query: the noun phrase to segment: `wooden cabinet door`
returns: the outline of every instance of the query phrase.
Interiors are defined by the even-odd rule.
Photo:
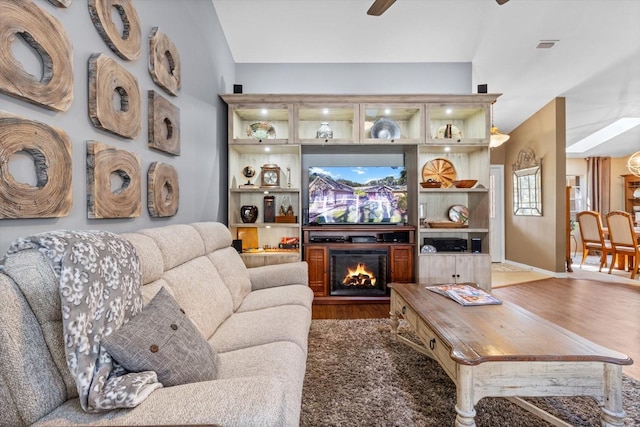
[[[419,279],[417,283],[427,285],[449,283],[456,283],[456,260],[457,256],[454,254],[438,255],[434,254],[432,255],[424,255],[419,257]]]
[[[320,246],[307,246],[305,249],[305,259],[308,263],[309,281],[309,286],[313,291],[315,296],[327,296],[328,276],[328,265],[327,248]]]
[[[484,254],[462,254],[457,256],[456,263],[456,278],[458,283],[471,282],[488,291],[491,289],[491,284],[490,259],[488,263],[486,258],[491,256],[490,255]]]
[[[408,283],[412,283],[414,279],[413,246],[392,246],[390,251],[391,263],[390,262],[391,268],[390,281],[393,282]]]

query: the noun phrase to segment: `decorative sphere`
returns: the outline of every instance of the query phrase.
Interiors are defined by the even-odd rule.
[[[245,166],[242,171],[243,176],[247,177],[245,178],[250,178],[254,177],[256,172],[252,166]]]
[[[627,162],[627,167],[630,172],[634,175],[640,177],[640,151],[639,151],[630,156]]]

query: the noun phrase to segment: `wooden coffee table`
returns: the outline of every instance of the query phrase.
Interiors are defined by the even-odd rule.
[[[455,426],[475,426],[475,404],[483,397],[506,397],[528,410],[556,425],[569,425],[517,397],[552,396],[593,396],[602,408],[601,426],[623,426],[624,411],[622,405],[622,365],[629,365],[634,362],[626,355],[598,345],[550,322],[516,305],[505,301],[500,305],[462,306],[452,300],[425,289],[425,285],[391,283],[391,329],[393,337],[436,360],[455,383],[457,391]],[[397,331],[399,314],[405,319],[424,345],[420,345],[399,335]]]

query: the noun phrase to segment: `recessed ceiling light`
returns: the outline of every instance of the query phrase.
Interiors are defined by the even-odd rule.
[[[451,108],[447,108],[445,111],[446,114],[449,115],[452,113],[452,109]]]
[[[261,111],[262,116],[263,115],[267,115],[268,111],[268,110],[263,108]]]
[[[538,49],[549,49],[555,46],[555,44],[560,40],[541,40],[536,47]]]
[[[391,113],[391,110],[388,108],[387,107],[384,111],[384,115],[385,114],[387,115]]]
[[[325,115],[329,113],[329,109],[328,108],[324,108],[323,110],[323,114],[325,114]]]
[[[566,153],[583,153],[639,125],[640,125],[640,118],[622,118],[566,148]]]

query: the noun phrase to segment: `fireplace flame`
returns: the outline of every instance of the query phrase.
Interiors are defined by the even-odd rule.
[[[358,263],[356,268],[351,268],[347,267],[347,273],[342,283],[346,285],[357,286],[375,286],[377,280],[372,272],[366,269],[365,263]]]

